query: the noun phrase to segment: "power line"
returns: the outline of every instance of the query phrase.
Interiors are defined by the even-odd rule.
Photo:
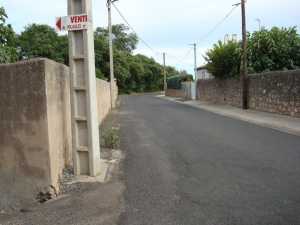
[[[156,55],[159,55],[157,54],[161,55],[162,54],[158,52],[154,50],[155,49],[151,47],[145,40],[140,37],[133,27],[134,26],[131,26],[127,19],[125,17],[122,13],[114,3],[112,3],[113,6],[117,12],[124,21],[128,26],[137,36],[140,41],[148,48]]]
[[[124,21],[131,30],[135,33],[137,37],[147,48],[153,52],[155,56],[160,56],[163,54],[157,51],[149,44],[142,38],[139,35],[136,31],[123,14],[113,2],[111,3],[119,15]],[[221,25],[228,19],[237,7],[239,7],[239,5],[233,5],[233,8],[227,13],[223,19],[214,26],[211,30],[201,37],[198,43],[204,40],[209,36]],[[178,64],[188,64],[183,61],[191,54],[191,53],[193,49],[191,47],[186,54],[176,62],[176,66]],[[169,55],[174,58],[179,58],[166,53]]]
[[[206,34],[201,37],[199,41],[200,42],[204,40],[209,36],[221,25],[229,18],[237,7],[239,7],[239,5],[233,5],[233,8],[227,13],[223,19],[219,22]]]
[[[179,59],[181,60],[179,60],[174,64],[185,64],[183,62],[191,53],[193,49],[191,48],[189,48],[189,49],[185,55],[183,55],[185,56]]]

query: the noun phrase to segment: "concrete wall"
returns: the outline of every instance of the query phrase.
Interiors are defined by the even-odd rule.
[[[109,83],[103,80],[97,79],[97,84],[96,82],[97,90],[97,96],[98,112],[98,116],[99,122],[103,121],[107,115],[110,111],[111,107],[110,85]],[[116,82],[114,82],[113,89],[114,90],[113,95],[113,107],[115,107],[117,98],[118,96],[118,88],[116,84]]]
[[[48,136],[50,160],[51,182],[52,185],[59,189],[57,183],[60,177],[62,170],[66,167],[71,167],[73,163],[72,160],[72,142],[71,117],[70,92],[69,69],[65,66],[49,60],[44,60],[45,66],[46,91],[47,117],[47,121],[46,121],[48,128]]]
[[[0,65],[0,160],[0,209],[11,204],[33,201],[39,191],[48,191],[51,184],[58,192],[59,188],[59,179],[64,168],[72,165],[71,119],[70,94],[70,86],[69,71],[68,67],[46,59],[35,59],[14,64]],[[110,110],[110,94],[109,83],[101,80],[97,80],[97,98],[98,105],[99,123],[103,120]],[[114,99],[117,99],[117,88],[115,84],[115,89]]]
[[[0,122],[0,190],[0,206],[10,204],[10,201],[31,199],[36,195],[38,191],[46,191],[51,184],[58,190],[58,184],[57,180],[59,171],[65,164],[63,154],[70,151],[70,137],[67,130],[63,128],[64,121],[68,116],[65,110],[69,105],[68,96],[64,96],[67,87],[65,82],[69,79],[66,74],[67,68],[62,65],[53,63],[45,60],[38,59],[14,64],[0,65],[0,109],[1,113]]]
[[[192,81],[187,81],[189,82],[182,82],[182,89],[184,92],[185,97],[183,97],[187,100],[195,100],[196,96],[196,83]]]
[[[269,112],[298,117],[300,117],[300,70],[293,71],[272,72],[250,75],[248,78],[248,96],[249,108],[251,109]],[[207,101],[219,104],[225,104],[238,107],[241,107],[241,86],[240,81],[235,79],[221,80],[214,79],[212,80],[199,80],[197,83],[197,98],[202,101]]]

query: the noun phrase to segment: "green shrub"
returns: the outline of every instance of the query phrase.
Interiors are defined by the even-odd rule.
[[[291,28],[283,28],[273,27],[271,30],[263,29],[261,31],[257,31],[249,35],[248,52],[249,64],[250,68],[252,68],[254,72],[258,72],[280,70],[287,70],[296,69],[300,67],[300,37],[295,27]]]
[[[102,147],[113,149],[118,149],[120,145],[119,130],[118,128],[111,128],[110,130],[106,131],[105,132],[102,137]]]
[[[180,75],[176,75],[176,76],[169,77],[167,80],[167,85],[169,89],[181,89],[182,85],[182,82],[191,81],[193,80],[193,76],[191,75],[183,75],[185,76]]]
[[[216,44],[214,44],[213,48],[206,53],[205,59],[207,62],[207,68],[210,73],[216,78],[225,79],[234,77],[238,77],[240,73],[241,51],[241,44],[238,42],[234,41],[230,41],[226,43],[220,41]]]

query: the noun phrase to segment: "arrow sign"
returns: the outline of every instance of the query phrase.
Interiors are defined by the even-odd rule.
[[[89,18],[87,14],[80,14],[78,15],[72,15],[64,17],[60,17],[56,18],[56,27],[57,31],[71,31],[80,30],[84,30],[88,29],[90,21],[89,22]]]
[[[56,19],[56,29],[60,31],[62,30],[62,19],[63,18],[59,17],[57,18]]]

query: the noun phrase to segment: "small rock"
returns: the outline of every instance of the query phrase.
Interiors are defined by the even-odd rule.
[[[22,209],[24,208],[20,209],[20,212],[23,213],[27,213],[33,211],[29,209]]]

